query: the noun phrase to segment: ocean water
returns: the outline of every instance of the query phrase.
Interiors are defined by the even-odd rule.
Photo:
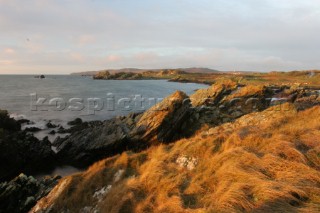
[[[78,117],[85,121],[98,120],[105,120],[120,115],[125,115],[131,112],[137,112],[146,110],[150,107],[175,91],[180,90],[190,94],[194,93],[195,90],[208,87],[206,85],[187,83],[183,83],[169,82],[165,80],[110,80],[106,81],[102,80],[94,80],[90,77],[72,76],[48,76],[44,79],[38,79],[33,76],[24,75],[0,75],[0,109],[4,109],[8,110],[11,116],[17,119],[29,119],[32,123],[22,126],[22,128],[35,127],[42,129],[42,130],[33,134],[38,138],[42,139],[47,136],[52,143],[57,136],[63,137],[69,134],[48,134],[53,129],[49,129],[45,126],[49,121],[54,124],[68,128],[67,122]],[[47,175],[57,175],[66,176],[82,170],[67,165],[55,168],[52,172],[41,174],[32,174],[37,178],[41,178]],[[55,146],[51,150],[56,151]]]
[[[44,129],[47,122],[50,121],[55,124],[60,124],[64,125],[69,121],[78,117],[85,121],[98,120],[105,120],[118,115],[125,115],[131,112],[135,112],[144,111],[178,89],[191,95],[196,89],[204,88],[208,86],[199,84],[169,82],[165,80],[110,80],[106,81],[102,80],[94,80],[89,77],[73,76],[69,75],[61,76],[48,76],[44,79],[39,79],[29,75],[0,75],[0,109],[4,109],[8,110],[11,116],[18,119],[25,118],[35,122],[30,126],[35,126]]]

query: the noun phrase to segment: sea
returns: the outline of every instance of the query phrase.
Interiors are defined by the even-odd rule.
[[[67,122],[80,117],[83,121],[106,120],[116,116],[121,116],[126,115],[132,112],[143,112],[177,90],[180,90],[190,95],[198,89],[207,88],[207,85],[191,83],[168,82],[167,80],[94,80],[90,77],[86,77],[73,75],[48,75],[43,79],[37,78],[31,75],[0,75],[0,109],[7,110],[12,118],[19,119],[27,119],[31,121],[21,127],[24,129],[30,127],[36,127],[42,130],[33,134],[38,138],[42,139],[47,136],[52,143],[57,136],[63,137],[67,135],[60,134],[50,135],[49,132],[53,130],[46,127],[47,122],[68,128]],[[60,172],[65,172],[63,168]]]

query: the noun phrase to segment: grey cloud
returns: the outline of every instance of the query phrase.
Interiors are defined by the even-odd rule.
[[[197,1],[179,0],[149,1],[145,0],[135,1],[125,0],[121,1],[53,0],[8,1],[0,0],[0,72],[7,70],[14,72],[23,72],[29,70],[35,70],[40,72],[44,69],[50,72],[68,72],[94,69],[132,67],[150,68],[173,67],[202,66],[223,70],[285,70],[315,68],[319,65],[318,59],[320,44],[318,40],[320,32],[320,9],[316,0],[307,0],[303,1],[293,0],[268,0],[264,1],[248,0],[236,1],[214,0],[201,0]],[[8,54],[4,50],[9,48],[13,49],[16,54]]]

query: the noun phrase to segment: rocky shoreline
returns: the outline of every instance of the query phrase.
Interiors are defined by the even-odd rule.
[[[26,212],[35,205],[36,201],[47,195],[58,181],[58,177],[49,177],[45,180],[35,180],[19,173],[25,173],[44,172],[58,165],[73,165],[81,168],[86,167],[99,160],[119,154],[125,151],[139,152],[153,146],[161,144],[168,144],[183,138],[189,138],[203,127],[210,128],[234,121],[239,118],[250,113],[262,111],[271,106],[287,102],[292,103],[298,111],[307,109],[320,104],[319,91],[312,88],[293,87],[283,86],[279,87],[269,86],[244,86],[231,81],[221,83],[215,84],[208,88],[199,90],[189,97],[185,93],[178,91],[169,96],[159,103],[143,113],[132,113],[126,116],[121,116],[105,121],[83,122],[78,119],[71,123],[72,127],[67,130],[61,129],[61,132],[67,132],[71,134],[63,138],[58,137],[51,145],[47,138],[39,140],[33,136],[30,130],[21,130],[21,121],[17,121],[9,117],[7,111],[0,111],[0,150],[6,150],[1,153],[0,175],[2,184],[0,186],[0,200],[10,204],[2,209],[12,209],[14,205],[22,212]],[[20,194],[19,203],[14,203],[14,195],[22,190],[25,186],[29,187],[26,194]],[[51,146],[55,147],[57,153],[53,152]],[[16,190],[11,190],[12,186]]]

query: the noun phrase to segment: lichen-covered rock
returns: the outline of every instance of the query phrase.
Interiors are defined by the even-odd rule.
[[[197,107],[216,104],[226,95],[230,94],[233,89],[234,91],[237,87],[237,84],[234,82],[228,82],[230,81],[223,83],[214,84],[210,87],[206,89],[201,89],[197,91],[192,95],[190,97],[192,105],[192,106]]]
[[[9,182],[0,183],[0,212],[20,213],[27,212],[35,205],[37,201],[48,194],[51,190],[57,183],[60,178],[59,176],[53,177],[46,177],[41,180],[37,180],[31,176],[27,176],[23,174],[21,174]]]
[[[164,142],[170,142],[181,137],[183,129],[181,129],[181,125],[186,119],[190,110],[190,101],[188,96],[184,92],[178,91],[173,94],[169,96],[162,101],[151,108],[144,113],[141,118],[138,122],[135,129],[132,133],[133,137],[137,140],[141,140],[151,144],[155,143]]]
[[[47,196],[39,200],[36,204],[29,212],[30,213],[47,213],[51,212],[51,210],[57,199],[59,199],[59,197],[70,184],[72,180],[72,177],[68,177],[61,179],[51,191],[47,195]]]

